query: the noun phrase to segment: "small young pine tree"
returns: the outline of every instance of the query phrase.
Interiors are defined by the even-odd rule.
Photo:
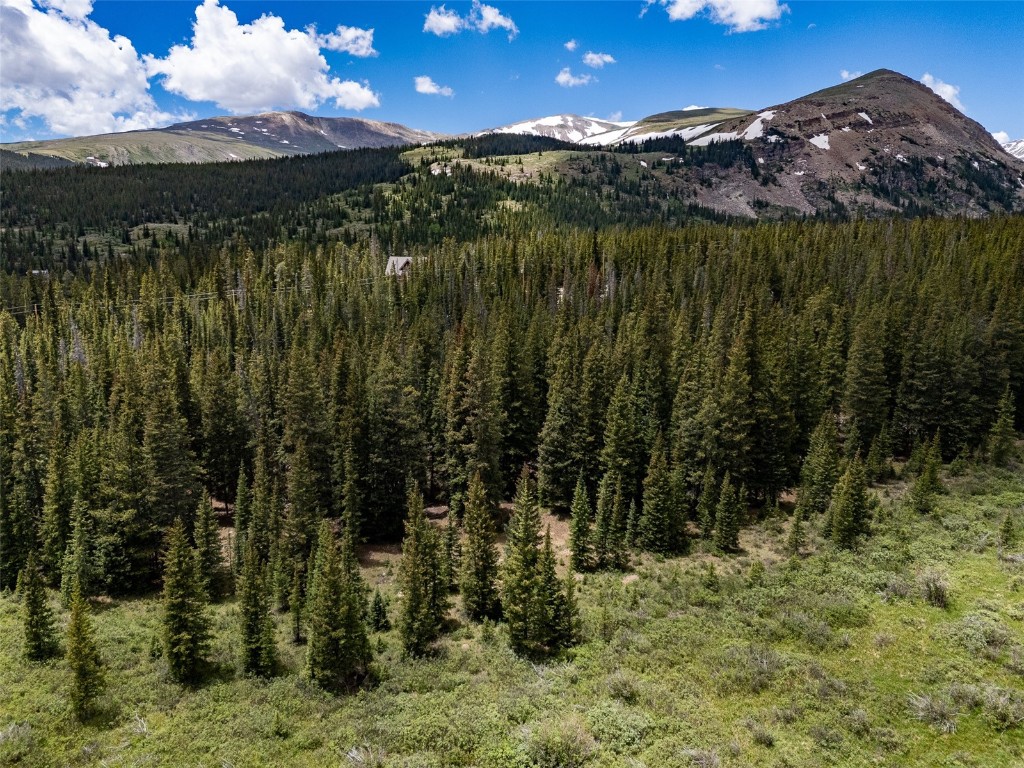
[[[592,565],[592,552],[590,540],[591,518],[592,512],[589,498],[585,484],[582,472],[578,480],[572,501],[569,544],[571,555],[570,563],[572,570],[581,572],[589,570]]]
[[[1010,549],[1016,545],[1018,538],[1018,533],[1013,511],[1008,511],[1005,516],[1000,527],[999,538],[1000,546],[1005,549]]]
[[[798,556],[806,544],[807,537],[803,519],[803,512],[798,510],[793,513],[791,526],[786,545],[786,551],[791,556]]]
[[[644,550],[666,554],[671,554],[681,551],[683,547],[683,533],[682,520],[675,506],[670,472],[662,438],[659,432],[653,449],[644,485],[642,513],[637,531],[638,545]]]
[[[1008,385],[999,402],[996,419],[989,433],[987,443],[989,458],[991,462],[997,466],[1006,466],[1014,456],[1016,433],[1014,429],[1014,404]]]
[[[502,605],[508,627],[510,644],[516,653],[533,653],[538,645],[537,607],[538,584],[540,576],[538,565],[540,554],[540,517],[534,485],[525,467],[519,481],[513,507],[513,514],[508,526],[506,552],[502,575]]]
[[[460,589],[463,599],[463,607],[467,615],[473,620],[496,619],[500,614],[500,602],[497,587],[498,556],[491,507],[487,497],[487,490],[477,472],[470,480],[463,521],[466,537],[462,555]]]
[[[943,491],[943,486],[939,476],[942,464],[939,432],[934,437],[924,448],[921,465],[921,470],[910,491],[910,499],[913,509],[921,514],[928,514],[934,509],[935,497]]]
[[[29,554],[27,563],[19,579],[19,591],[22,601],[22,607],[24,634],[24,656],[30,661],[43,661],[56,655],[59,650],[55,631],[53,614],[48,604],[46,588],[34,551]]]
[[[261,564],[255,547],[251,543],[246,546],[239,578],[238,597],[240,616],[240,660],[243,673],[260,677],[272,676],[276,666],[276,647],[273,621],[270,610],[270,599],[265,570]]]
[[[738,533],[740,525],[740,521],[744,511],[745,489],[738,494],[731,482],[728,472],[723,481],[720,492],[715,517],[714,544],[717,549],[723,552],[733,552],[739,549]]]
[[[189,546],[184,524],[178,517],[168,535],[168,546],[165,560],[163,598],[163,633],[164,655],[168,662],[170,675],[179,682],[195,682],[199,677],[210,639],[210,620],[207,614],[207,597],[204,581],[199,571],[199,559],[195,550]]]
[[[388,613],[387,602],[379,590],[375,590],[372,601],[370,611],[370,626],[373,631],[378,632],[388,632],[391,628],[391,623]]]
[[[696,511],[698,525],[701,537],[710,540],[713,535],[715,520],[715,510],[720,490],[720,485],[717,481],[713,467],[709,464],[706,468],[702,483]]]
[[[72,533],[63,559],[61,575],[61,597],[63,605],[70,606],[71,599],[76,588],[86,597],[92,594],[97,581],[99,569],[96,564],[95,547],[91,516],[86,503],[77,495],[72,507]]]
[[[71,613],[67,631],[67,659],[72,672],[72,683],[70,697],[74,713],[79,720],[84,720],[92,711],[96,700],[102,693],[105,688],[105,678],[102,661],[96,643],[89,614],[89,607],[80,590],[76,589],[71,600]]]
[[[212,500],[207,494],[203,494],[196,511],[193,530],[193,538],[199,565],[199,571],[208,599],[212,601],[220,594],[223,586],[223,565],[219,533],[219,526],[213,509]]]
[[[617,476],[612,472],[606,472],[602,477],[598,488],[597,505],[593,529],[590,536],[593,554],[592,564],[597,570],[611,567],[614,558],[613,525]]]
[[[798,507],[804,511],[806,518],[813,514],[824,514],[828,509],[832,491],[839,477],[839,463],[838,436],[835,416],[831,413],[825,413],[812,434],[808,451],[801,470],[801,481],[797,496]]]
[[[447,588],[441,584],[440,561],[440,543],[437,536],[427,523],[422,497],[412,480],[409,481],[406,528],[402,548],[402,558],[398,579],[403,601],[398,628],[406,654],[414,657],[424,655],[430,644],[440,632],[447,607]]]
[[[838,548],[851,549],[855,546],[857,539],[868,531],[868,510],[866,490],[866,478],[863,464],[858,456],[853,459],[833,492],[830,510],[830,536]]]
[[[570,614],[570,602],[562,584],[557,578],[555,557],[552,544],[549,525],[546,531],[543,545],[538,558],[538,570],[537,593],[535,597],[536,616],[534,617],[535,627],[532,633],[531,650],[536,653],[555,653],[572,644],[575,619]]]

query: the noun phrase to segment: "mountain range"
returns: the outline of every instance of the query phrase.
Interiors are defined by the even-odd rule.
[[[655,114],[636,121],[609,121],[569,114],[542,117],[455,138],[389,123],[349,118],[318,118],[296,112],[275,112],[246,117],[210,118],[155,130],[5,145],[0,161],[7,168],[71,162],[103,166],[160,162],[200,162],[305,155],[350,148],[429,144],[443,139],[457,144],[475,137],[517,135],[561,142],[564,153],[544,158],[545,169],[562,178],[584,181],[594,171],[594,153],[610,152],[618,163],[631,164],[639,185],[652,184],[654,192],[730,215],[758,218],[765,216],[896,212],[927,212],[981,216],[993,211],[1024,211],[1024,140],[1001,146],[985,128],[917,81],[890,70],[880,70],[791,101],[755,110],[696,106]],[[539,179],[520,163],[495,166],[515,182]],[[597,175],[587,181],[604,191],[615,180]],[[697,162],[687,154],[697,147],[707,148],[707,157]],[[444,162],[435,171],[451,173]]]

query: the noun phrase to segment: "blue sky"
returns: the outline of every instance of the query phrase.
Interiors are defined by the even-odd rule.
[[[243,114],[271,108],[297,108],[314,114],[360,116],[453,134],[563,112],[626,120],[691,105],[763,108],[836,83],[851,74],[886,67],[925,81],[993,132],[1024,139],[1024,2],[847,2],[758,0],[619,0],[561,2],[513,0],[431,3],[396,1],[328,2],[233,0],[0,0],[0,136],[6,141],[143,128],[218,114]]]

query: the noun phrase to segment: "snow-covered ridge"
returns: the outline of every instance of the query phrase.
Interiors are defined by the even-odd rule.
[[[1024,138],[1003,143],[1002,145],[1006,152],[1019,159],[1024,160]]]
[[[502,134],[511,134],[543,136],[574,143],[581,143],[592,136],[625,130],[633,126],[634,121],[610,121],[570,114],[564,114],[537,118],[483,131],[475,135]]]

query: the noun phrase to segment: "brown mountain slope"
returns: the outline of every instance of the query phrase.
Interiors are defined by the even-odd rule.
[[[977,216],[1000,211],[1024,210],[1024,164],[1009,156],[982,126],[969,118],[920,83],[890,70],[879,70],[856,79],[762,111],[754,118],[739,118],[723,123],[693,142],[698,145],[731,138],[747,139],[756,156],[763,175],[758,182],[739,172],[723,177],[701,196],[704,203],[736,213],[753,213],[756,203],[783,206],[809,213],[831,210],[883,210],[929,211]]]

